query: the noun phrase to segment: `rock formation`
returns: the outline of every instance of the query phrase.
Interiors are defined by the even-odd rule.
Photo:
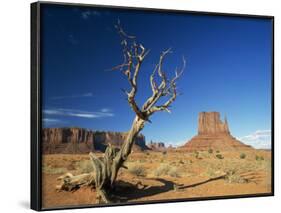
[[[109,143],[116,147],[120,147],[128,133],[120,132],[98,131],[94,131],[81,128],[46,128],[42,130],[42,149],[44,154],[50,154],[61,153],[65,154],[84,153],[88,153],[91,151],[104,151],[106,147]],[[144,150],[149,148],[145,144],[145,137],[140,134],[136,139],[135,144],[132,150]]]
[[[252,149],[252,147],[244,144],[231,135],[228,125],[227,118],[223,123],[220,119],[220,115],[219,112],[202,112],[199,114],[198,127],[198,134],[195,136],[182,147],[180,147],[188,151],[202,151],[211,149],[216,150],[222,151],[231,150],[247,150]]]
[[[148,147],[148,148],[154,151],[164,151],[166,148],[164,143],[162,142],[152,142],[152,141],[147,145]]]
[[[223,123],[220,119],[220,114],[217,112],[200,112],[199,115],[198,134],[200,135],[204,135],[221,134],[230,134],[227,121],[226,117],[224,122]]]

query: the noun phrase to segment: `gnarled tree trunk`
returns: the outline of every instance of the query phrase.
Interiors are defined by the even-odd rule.
[[[95,176],[95,185],[97,193],[97,202],[103,202],[107,203],[111,200],[107,192],[114,189],[114,184],[117,177],[118,172],[121,167],[124,167],[123,163],[127,160],[128,157],[131,152],[134,141],[139,132],[143,129],[145,121],[141,119],[136,116],[133,122],[131,129],[128,134],[125,141],[122,145],[119,151],[115,148],[109,145],[106,150],[103,158],[99,158],[94,155],[94,153],[90,153],[90,157],[93,163]]]
[[[129,104],[131,108],[136,115],[126,138],[124,142],[119,150],[110,145],[107,147],[103,157],[98,157],[93,153],[89,154],[93,164],[94,172],[90,175],[83,175],[79,177],[75,176],[67,177],[62,178],[62,184],[59,188],[75,188],[75,183],[82,185],[88,185],[95,186],[97,193],[97,201],[107,203],[111,201],[110,191],[114,190],[114,186],[119,171],[121,167],[125,167],[124,164],[130,154],[135,140],[140,131],[144,128],[145,122],[151,122],[149,119],[152,114],[159,111],[165,111],[170,112],[169,107],[175,100],[177,96],[176,81],[181,75],[185,67],[185,61],[183,57],[183,66],[181,70],[176,69],[174,78],[169,80],[162,68],[163,61],[166,55],[171,52],[170,49],[163,51],[157,64],[150,77],[150,82],[152,94],[140,108],[136,101],[135,97],[138,89],[137,80],[142,63],[149,51],[144,48],[143,45],[137,42],[135,36],[131,36],[125,33],[119,23],[116,27],[121,38],[123,47],[124,63],[115,67],[110,70],[115,70],[117,69],[123,72],[132,88],[129,92],[124,90]],[[157,104],[162,97],[169,97],[163,104]],[[155,79],[157,74],[161,82],[158,85]]]

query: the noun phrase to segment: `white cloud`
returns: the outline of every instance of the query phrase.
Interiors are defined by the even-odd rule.
[[[65,96],[59,96],[51,97],[51,99],[56,100],[62,99],[66,99],[79,98],[92,97],[94,96],[93,93],[89,92],[90,93],[77,94]]]
[[[42,120],[44,128],[45,127],[49,127],[48,126],[57,124],[66,123],[58,119],[48,118],[43,118]]]
[[[169,147],[171,145],[173,147],[177,148],[182,146],[188,141],[186,140],[181,140],[179,141],[172,141],[164,142],[166,147]]]
[[[178,141],[174,142],[166,142],[165,144],[167,147],[171,145],[171,146],[175,147],[179,147],[183,145],[185,145],[183,144],[187,141]]]
[[[108,113],[106,112],[111,112],[111,109],[107,108],[103,108],[102,107],[101,112]]]
[[[83,19],[87,20],[90,16],[99,16],[102,14],[100,12],[93,10],[92,11],[88,10],[81,13]]]
[[[43,118],[43,120],[42,118],[43,122],[48,123],[56,123],[61,122],[61,121],[57,119],[47,118]]]
[[[99,118],[108,117],[112,117],[115,115],[111,112],[95,111],[96,112],[84,111],[72,109],[68,109],[60,108],[58,109],[47,109],[43,110],[43,113],[46,115],[50,115],[67,116],[73,117],[90,118]]]
[[[246,144],[253,146],[254,148],[261,149],[271,149],[271,130],[258,130],[250,134],[239,138],[239,140],[245,143]]]

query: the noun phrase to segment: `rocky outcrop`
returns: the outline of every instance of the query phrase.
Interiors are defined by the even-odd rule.
[[[187,151],[202,151],[211,149],[216,150],[224,151],[229,150],[227,151],[234,150],[247,150],[252,149],[252,147],[244,144],[231,135],[228,125],[227,119],[225,118],[224,122],[221,121],[219,112],[202,112],[199,114],[198,127],[198,134],[185,144],[182,148]]]
[[[148,147],[148,148],[154,151],[164,151],[166,148],[164,143],[162,142],[152,142],[152,141],[147,145]]]
[[[225,120],[223,123],[220,119],[220,115],[219,112],[203,112],[199,113],[198,132],[199,135],[204,135],[223,134],[230,134],[226,117],[225,116]]]
[[[67,154],[84,153],[88,153],[91,151],[104,151],[106,147],[109,143],[116,147],[120,147],[124,141],[126,137],[127,133],[121,132],[98,131],[94,131],[81,128],[46,128],[42,130],[42,149],[44,154],[51,154],[60,153]],[[141,134],[136,138],[133,150],[137,151],[148,149],[148,148],[145,144],[145,137]]]

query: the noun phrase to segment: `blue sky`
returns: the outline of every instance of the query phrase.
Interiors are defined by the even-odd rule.
[[[227,116],[232,134],[243,141],[256,146],[270,147],[271,111],[271,20],[261,19],[200,15],[192,14],[188,15],[168,13],[135,11],[124,10],[52,5],[45,5],[42,9],[41,47],[42,79],[42,97],[43,123],[44,127],[58,127],[75,126],[97,130],[125,131],[129,129],[134,116],[121,89],[130,88],[122,72],[107,70],[112,67],[123,62],[120,39],[114,27],[119,18],[124,29],[131,34],[136,35],[138,39],[146,48],[151,50],[146,60],[143,64],[138,81],[139,88],[137,99],[140,106],[150,95],[149,76],[159,59],[159,54],[164,50],[171,47],[174,52],[166,58],[164,69],[169,75],[173,75],[175,68],[181,66],[181,61],[183,54],[187,60],[187,66],[184,74],[178,82],[178,89],[182,93],[172,105],[172,113],[160,112],[153,115],[151,124],[145,126],[143,133],[148,141],[153,140],[173,144],[182,144],[197,133],[197,125],[198,113],[202,111],[217,111],[221,113],[221,118]],[[261,141],[259,137],[263,132],[267,137]]]

